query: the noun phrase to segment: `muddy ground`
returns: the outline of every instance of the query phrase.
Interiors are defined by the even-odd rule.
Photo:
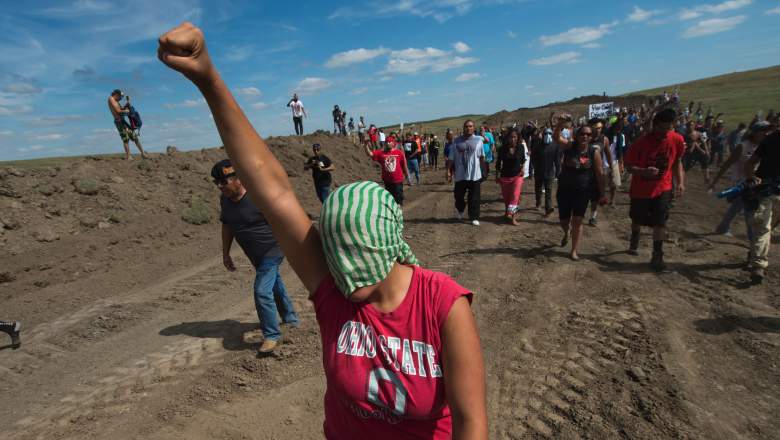
[[[0,349],[0,436],[13,439],[284,439],[321,437],[323,381],[317,325],[301,285],[285,264],[283,275],[303,321],[299,328],[284,328],[284,343],[273,357],[258,359],[255,355],[260,339],[251,294],[253,271],[235,246],[239,272],[229,274],[221,265],[216,191],[206,175],[211,164],[225,154],[218,150],[203,150],[126,163],[118,159],[88,158],[58,169],[0,169],[0,317],[24,322],[22,349]],[[711,233],[726,205],[705,194],[699,173],[691,174],[688,195],[675,204],[666,251],[671,271],[660,275],[648,271],[650,236],[644,235],[641,257],[627,256],[627,195],[619,194],[617,207],[601,209],[599,227],[587,227],[579,263],[568,259],[555,221],[524,210],[520,227],[500,225],[502,206],[495,183],[485,183],[482,227],[452,222],[452,195],[440,172],[426,172],[423,185],[407,190],[406,236],[424,266],[447,273],[475,292],[474,305],[486,360],[491,438],[636,439],[778,439],[780,398],[780,272],[775,264],[765,285],[751,286],[741,267],[747,253],[742,220],[735,222],[734,239]],[[313,218],[318,210],[309,176],[300,170],[308,143],[321,142],[337,167],[337,182],[379,177],[377,172],[349,142],[327,136],[271,140]],[[523,207],[533,205],[528,182]],[[194,225],[183,221],[205,217],[206,224]],[[776,246],[770,259],[780,260]]]

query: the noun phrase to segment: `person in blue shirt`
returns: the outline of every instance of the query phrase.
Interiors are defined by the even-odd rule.
[[[483,147],[485,160],[484,161],[484,169],[482,178],[483,182],[487,177],[490,171],[490,164],[494,162],[495,139],[489,128],[484,125],[481,127],[480,134],[483,139]]]

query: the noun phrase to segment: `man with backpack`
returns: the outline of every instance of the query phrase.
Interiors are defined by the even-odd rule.
[[[108,98],[108,103],[109,109],[114,119],[114,124],[118,131],[123,144],[126,160],[130,160],[131,156],[129,146],[129,141],[132,140],[141,153],[142,157],[146,159],[147,155],[140,144],[138,129],[140,129],[141,121],[140,116],[136,110],[130,105],[129,97],[127,97],[127,103],[123,108],[120,104],[121,99],[125,96],[121,90],[115,89]],[[133,128],[132,123],[134,117],[137,127]],[[127,115],[131,122],[129,123],[123,118]]]

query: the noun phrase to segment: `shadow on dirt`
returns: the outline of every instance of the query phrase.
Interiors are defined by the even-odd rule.
[[[252,342],[245,342],[244,337],[245,333],[258,329],[259,323],[243,323],[233,320],[222,320],[220,321],[200,321],[183,323],[162,329],[159,334],[163,336],[170,336],[183,335],[200,338],[222,339],[223,349],[234,351],[255,349],[261,344]]]
[[[774,317],[748,317],[729,316],[717,318],[697,320],[693,322],[694,325],[699,332],[715,335],[719,335],[739,329],[743,329],[758,333],[780,333],[780,318]]]

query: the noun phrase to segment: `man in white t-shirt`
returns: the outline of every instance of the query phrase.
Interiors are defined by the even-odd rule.
[[[292,99],[288,102],[287,107],[291,108],[296,135],[304,135],[303,124],[303,118],[308,116],[305,110],[303,103],[299,99],[297,94],[294,94]]]
[[[455,204],[458,219],[462,221],[464,209],[468,206],[468,218],[474,226],[479,226],[482,171],[484,163],[483,137],[475,135],[475,123],[471,120],[466,120],[463,127],[463,135],[455,139],[449,151],[448,165],[455,182],[454,190]],[[466,194],[468,197],[466,202]]]

